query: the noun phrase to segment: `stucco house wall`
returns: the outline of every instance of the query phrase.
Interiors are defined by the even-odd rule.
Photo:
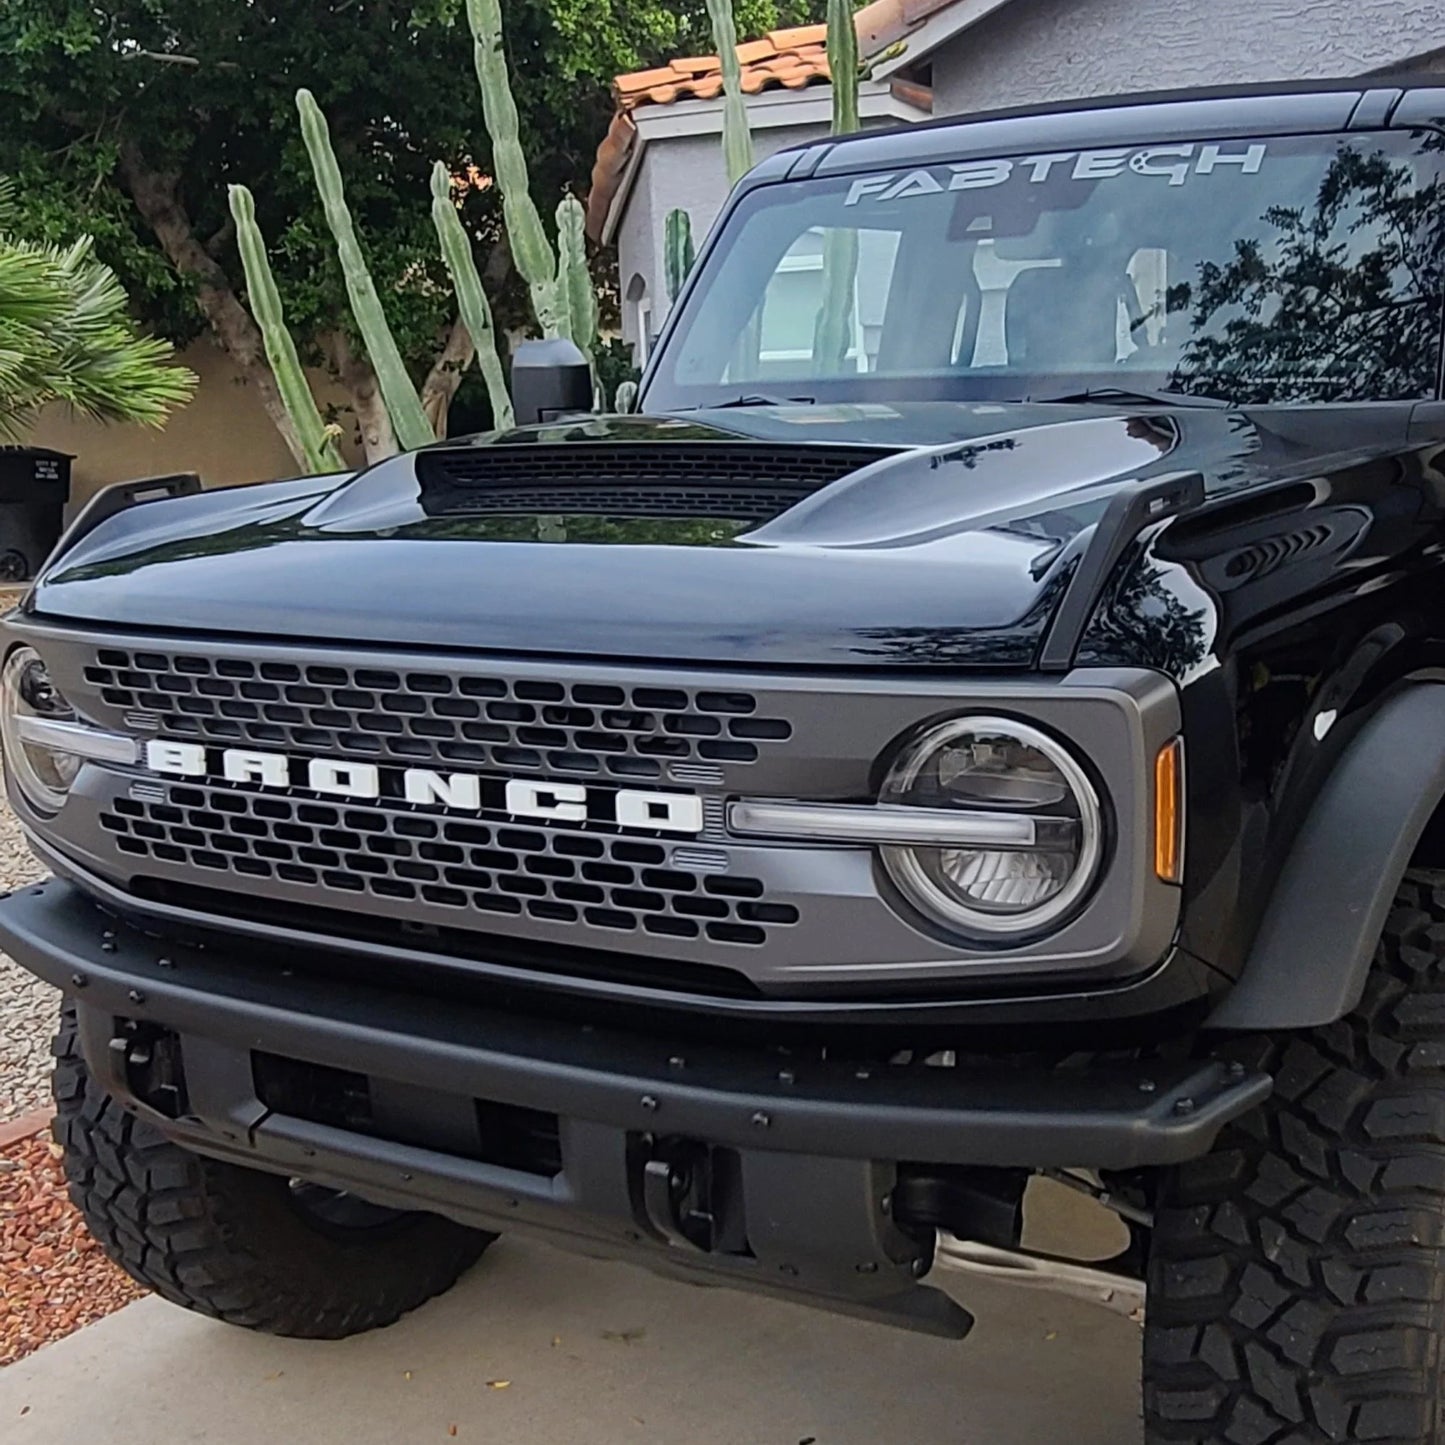
[[[1192,5],[1173,0],[1010,0],[931,55],[935,113],[941,115],[1113,93],[1278,80],[1349,76],[1406,64],[1445,48],[1445,0],[1198,0]]]
[[[618,199],[615,238],[618,252],[624,339],[633,346],[635,361],[645,360],[646,336],[655,336],[669,309],[665,277],[665,226],[668,213],[676,207],[688,212],[695,243],[699,248],[726,201],[729,190],[721,144],[722,104],[715,100],[682,100],[667,105],[649,106],[634,112],[639,134],[639,159]],[[826,137],[831,127],[832,86],[823,83],[800,90],[770,90],[747,98],[755,158],[760,161],[779,150]],[[888,84],[865,82],[860,89],[860,118],[865,128],[926,119],[927,114],[894,93]]]
[[[98,488],[113,482],[181,472],[197,472],[208,487],[294,477],[301,472],[255,392],[221,349],[204,336],[185,350],[180,359],[197,374],[200,383],[195,399],[172,415],[164,430],[89,421],[62,407],[48,408],[25,433],[24,443],[73,454],[71,510],[79,508]],[[309,377],[322,412],[342,426],[341,450],[356,465],[362,459],[354,421],[343,392],[324,373],[314,372]]]
[[[715,134],[674,136],[649,146],[643,153],[630,200],[617,234],[618,255],[624,259],[625,273],[620,275],[624,339],[634,346],[634,357],[643,361],[646,347],[637,348],[647,317],[652,335],[665,317],[670,303],[665,288],[664,234],[667,214],[676,207],[689,213],[694,240],[699,246],[722,208],[729,191],[719,137]],[[754,132],[754,152],[758,161],[788,146],[823,137],[829,132],[826,124],[778,127]]]

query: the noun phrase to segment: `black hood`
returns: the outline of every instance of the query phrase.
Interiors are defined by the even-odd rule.
[[[394,458],[356,476],[262,485],[143,505],[110,518],[46,569],[28,604],[38,615],[134,628],[531,654],[805,666],[878,665],[1029,666],[1059,595],[1079,534],[1095,522],[1120,482],[1158,472],[1198,468],[1216,496],[1310,469],[1330,450],[1400,446],[1409,409],[1350,407],[1335,428],[1328,408],[1267,413],[1004,404],[929,404],[761,407],[654,418],[603,418],[488,435]]]

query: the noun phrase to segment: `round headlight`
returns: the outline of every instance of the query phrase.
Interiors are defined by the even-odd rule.
[[[10,782],[38,812],[53,814],[63,806],[80,768],[80,759],[73,754],[28,741],[22,734],[22,720],[29,717],[64,722],[74,720],[73,711],[53,683],[42,659],[34,649],[20,646],[9,655],[0,674],[0,741],[3,745],[3,760]]]
[[[890,846],[881,850],[884,863],[897,888],[924,914],[954,931],[993,936],[1034,932],[1063,918],[1083,898],[1096,874],[1103,845],[1098,795],[1083,770],[1063,746],[1028,724],[993,717],[963,717],[935,726],[915,741],[898,759],[883,784],[879,802],[957,813],[961,843],[934,847]],[[967,841],[969,815],[1003,815],[1020,821],[1030,841],[1016,845]]]

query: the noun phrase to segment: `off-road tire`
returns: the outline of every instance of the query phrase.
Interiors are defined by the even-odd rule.
[[[1160,1177],[1149,1270],[1144,1351],[1145,1420],[1147,1445],[1322,1445],[1326,1442],[1367,1441],[1390,1445],[1445,1445],[1445,872],[1414,870],[1402,882],[1359,1006],[1341,1022],[1309,1031],[1238,1041],[1228,1053],[1271,1071],[1277,1081],[1273,1098],[1225,1131],[1212,1154]]]
[[[165,1139],[152,1125],[131,1115],[94,1083],[79,1050],[73,1008],[64,1008],[54,1047],[55,1138],[61,1147],[70,1196],[108,1256],[143,1286],[189,1310],[256,1331],[303,1338],[336,1339],[385,1326],[455,1283],[495,1237],[429,1214],[407,1213],[365,1229],[327,1229],[296,1207],[287,1179],[199,1156]]]

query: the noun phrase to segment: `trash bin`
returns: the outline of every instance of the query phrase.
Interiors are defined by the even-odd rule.
[[[58,541],[63,527],[65,507],[69,498],[72,456],[48,448],[0,447],[0,582],[22,581],[33,576]]]

